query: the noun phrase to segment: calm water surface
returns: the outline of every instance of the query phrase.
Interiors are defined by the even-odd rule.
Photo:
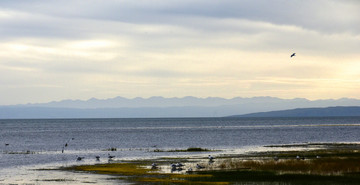
[[[337,118],[332,118],[189,118],[137,119],[44,119],[0,120],[0,184],[56,184],[60,182],[40,181],[38,179],[51,178],[55,179],[62,175],[69,177],[65,172],[40,172],[32,169],[37,169],[87,163],[96,163],[95,156],[101,156],[101,162],[105,162],[109,153],[119,159],[154,158],[162,156],[179,155],[190,155],[179,153],[153,152],[154,149],[168,150],[173,149],[185,149],[191,147],[197,147],[222,150],[218,153],[230,153],[243,152],[263,149],[262,146],[268,145],[313,142],[360,142],[360,117]],[[104,184],[112,184],[101,177],[93,179],[85,175],[81,181],[81,175],[76,175],[76,184],[81,182],[88,183],[93,181]],[[76,162],[77,156],[86,157],[80,162]],[[116,148],[118,151],[106,151],[110,148]],[[191,155],[206,155],[208,154],[193,153]]]

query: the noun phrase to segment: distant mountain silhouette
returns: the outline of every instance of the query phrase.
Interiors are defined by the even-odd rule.
[[[128,118],[161,117],[222,117],[232,115],[240,115],[258,112],[264,112],[301,108],[322,107],[347,106],[360,106],[360,100],[345,98],[335,100],[333,99],[311,101],[303,98],[287,99],[282,99],[274,97],[261,97],[245,98],[237,97],[230,99],[216,97],[200,98],[189,96],[181,98],[166,98],[158,96],[156,97],[127,99],[129,98],[118,97],[107,99],[100,99],[92,98],[88,100],[69,100],[55,101],[47,103],[37,103],[17,105],[0,106],[0,119],[25,118]]]
[[[277,111],[263,112],[255,113],[240,115],[232,116],[235,117],[333,117],[354,116],[360,116],[360,107],[358,106],[345,107],[341,106],[336,106],[338,107],[317,108],[302,108],[287,110]]]

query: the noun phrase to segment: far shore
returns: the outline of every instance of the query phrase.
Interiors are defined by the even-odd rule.
[[[345,184],[358,184],[360,181],[360,143],[305,143],[303,144],[275,145],[267,146],[269,150],[265,152],[251,152],[244,154],[235,154],[211,156],[215,159],[186,157],[180,158],[161,158],[149,160],[114,161],[109,163],[90,165],[84,165],[61,168],[61,170],[99,174],[111,175],[112,179],[129,182],[135,184],[264,184],[274,183],[277,184],[332,184],[336,185]],[[273,147],[289,149],[280,151],[272,150]],[[296,147],[301,150],[289,150]]]

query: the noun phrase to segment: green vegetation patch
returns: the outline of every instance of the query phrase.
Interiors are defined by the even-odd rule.
[[[186,149],[181,149],[169,150],[165,150],[155,149],[154,152],[202,152],[215,151],[213,150],[212,150],[204,148],[188,148]]]
[[[23,155],[26,154],[24,155],[33,154],[37,154],[37,152],[32,151],[28,150],[26,151],[5,151],[2,153],[7,154],[19,154]]]
[[[92,172],[102,174],[113,174],[125,176],[131,176],[142,175],[148,173],[153,170],[141,167],[139,164],[135,163],[110,163],[106,164],[87,165],[68,167],[69,168],[64,168],[65,170],[84,171]]]
[[[70,181],[74,181],[76,180],[68,179],[43,179],[41,180],[35,180],[38,181],[53,182],[65,182]]]
[[[113,147],[105,149],[101,150],[103,151],[117,151],[117,148]]]

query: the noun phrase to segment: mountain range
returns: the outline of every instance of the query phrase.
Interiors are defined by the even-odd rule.
[[[43,103],[22,104],[16,105],[0,106],[0,119],[31,118],[139,118],[170,117],[221,117],[233,115],[240,115],[261,112],[275,111],[300,108],[311,108],[315,107],[320,108],[340,106],[360,106],[360,100],[347,98],[337,99],[315,100],[310,100],[302,98],[288,99],[284,99],[273,97],[257,97],[247,98],[237,97],[229,99],[215,97],[201,98],[189,96],[181,98],[167,98],[156,96],[148,98],[135,98],[131,99],[122,97],[118,97],[106,99],[100,99],[92,98],[88,100],[66,100]]]

